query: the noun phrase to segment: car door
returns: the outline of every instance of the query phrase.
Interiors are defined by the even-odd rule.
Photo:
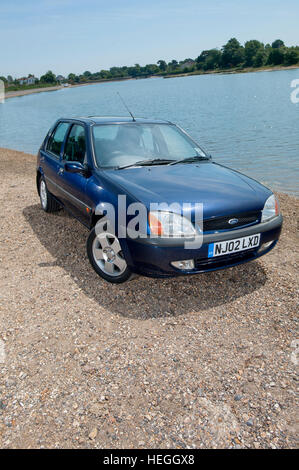
[[[73,173],[66,170],[65,163],[76,162],[86,165],[87,160],[86,147],[86,133],[84,125],[75,123],[73,123],[68,134],[64,145],[64,149],[58,173],[58,183],[61,189],[62,193],[63,202],[70,212],[84,223],[88,223],[90,215],[90,209],[86,201],[86,187],[88,179],[88,174]]]
[[[40,154],[41,156],[40,160],[47,186],[48,190],[55,196],[59,199],[61,199],[61,193],[60,189],[58,185],[58,173],[61,166],[60,160],[64,142],[67,132],[69,128],[70,124],[69,122],[59,122],[55,128],[47,141],[45,148],[40,150]]]

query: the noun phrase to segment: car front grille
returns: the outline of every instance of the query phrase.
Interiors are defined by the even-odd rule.
[[[204,232],[222,230],[227,230],[245,226],[259,222],[260,218],[260,212],[250,212],[237,215],[221,217],[217,217],[206,220],[203,221],[203,228]],[[239,220],[235,224],[230,224],[229,221],[233,219]]]

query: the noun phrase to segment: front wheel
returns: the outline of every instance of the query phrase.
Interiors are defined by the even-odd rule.
[[[87,252],[89,260],[95,271],[108,282],[117,283],[122,283],[128,280],[132,277],[132,273],[127,264],[122,251],[120,243],[116,236],[110,233],[104,232],[97,234],[94,227],[91,231],[87,240]]]

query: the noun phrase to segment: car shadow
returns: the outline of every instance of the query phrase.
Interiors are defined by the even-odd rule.
[[[53,266],[59,266],[67,272],[87,296],[109,311],[130,318],[144,319],[167,316],[175,316],[194,311],[203,311],[210,308],[226,304],[252,293],[264,285],[267,278],[266,273],[261,264],[257,261],[233,267],[226,270],[168,279],[153,279],[140,276],[129,282],[118,285],[108,283],[100,278],[94,271],[89,263],[86,253],[86,240],[89,232],[76,220],[67,215],[64,210],[51,214],[44,213],[38,204],[26,207],[23,212],[25,218],[40,242],[55,260],[47,263],[42,258],[38,264],[41,270]]]

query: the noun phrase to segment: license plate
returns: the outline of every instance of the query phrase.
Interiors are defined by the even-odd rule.
[[[208,256],[209,258],[219,256],[221,256],[246,250],[254,248],[259,246],[260,242],[260,234],[256,234],[254,235],[240,238],[221,242],[209,243]]]

